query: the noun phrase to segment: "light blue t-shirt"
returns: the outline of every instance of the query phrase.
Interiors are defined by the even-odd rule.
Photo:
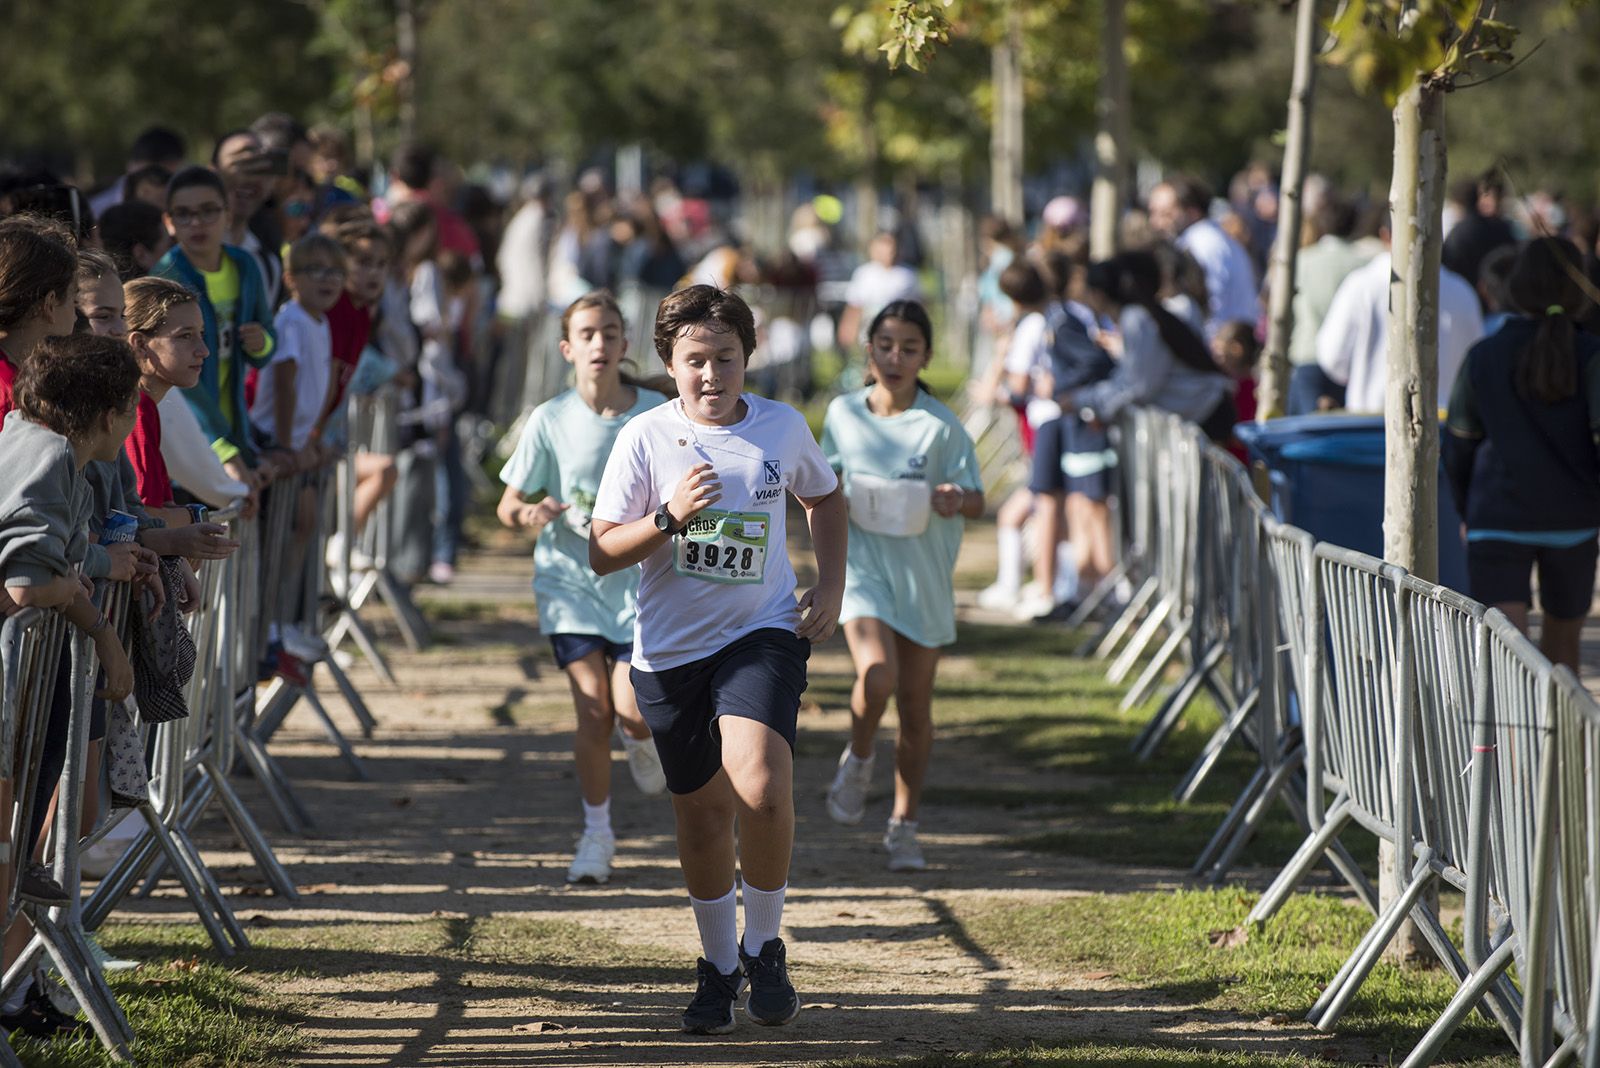
[[[932,513],[923,532],[909,537],[863,531],[853,513],[849,531],[846,584],[841,622],[859,618],[877,618],[914,643],[931,648],[952,644],[956,637],[952,574],[964,529],[962,517],[944,518]],[[839,471],[854,514],[859,507],[858,479],[916,481],[930,489],[948,482],[975,493],[983,488],[975,447],[958,419],[946,406],[922,391],[911,409],[896,416],[875,416],[867,406],[868,388],[837,397],[827,409],[821,445],[830,464]]]
[[[500,474],[503,482],[531,499],[544,493],[571,507],[544,527],[534,547],[534,584],[541,633],[597,635],[611,642],[628,643],[633,637],[639,570],[631,567],[603,577],[595,574],[588,562],[588,521],[603,472],[619,432],[629,420],[661,404],[666,398],[653,391],[638,387],[634,405],[623,415],[606,418],[593,411],[575,390],[566,391],[537,408],[527,422],[516,449]]]

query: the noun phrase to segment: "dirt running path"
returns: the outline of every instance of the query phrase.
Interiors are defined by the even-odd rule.
[[[570,709],[565,684],[534,628],[525,556],[483,553],[468,561],[461,581],[438,606],[440,644],[418,656],[390,642],[403,690],[387,689],[363,666],[354,673],[381,724],[375,739],[358,744],[373,781],[354,783],[301,711],[274,744],[318,824],[314,840],[290,839],[254,804],[306,898],[292,907],[247,888],[236,907],[271,946],[239,962],[283,993],[315,1042],[303,1065],[483,1068],[529,1065],[798,1064],[851,1056],[948,1052],[1066,1041],[1180,1042],[1200,1047],[1312,1053],[1326,1041],[1307,1028],[1206,1011],[1103,977],[1039,973],[991,956],[967,937],[960,918],[995,901],[1178,885],[1180,874],[1006,850],[998,843],[1025,827],[1026,810],[951,807],[924,818],[931,871],[913,878],[887,873],[877,839],[887,808],[887,775],[861,829],[838,828],[827,819],[821,800],[848,723],[842,706],[804,713],[797,769],[798,841],[784,932],[805,1010],[795,1025],[770,1032],[744,1023],[732,1036],[704,1040],[676,1032],[699,946],[674,859],[669,804],[635,792],[619,756],[613,809],[619,844],[619,871],[605,888],[568,889],[563,878],[579,815],[570,759]],[[1072,785],[997,763],[982,752],[946,750],[935,756],[933,784]],[[850,672],[844,643],[838,639],[813,656],[812,678],[833,694]],[[227,881],[251,880],[220,821],[213,815],[205,838]],[[138,909],[180,920],[181,905],[159,898]],[[955,655],[945,669],[953,675],[972,667]],[[349,713],[335,696],[328,705],[345,724]]]

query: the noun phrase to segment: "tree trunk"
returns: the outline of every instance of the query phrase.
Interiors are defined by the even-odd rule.
[[[1440,264],[1446,176],[1443,90],[1420,80],[1403,94],[1394,109],[1395,151],[1391,196],[1392,257],[1385,406],[1386,466],[1384,509],[1384,557],[1428,582],[1438,580],[1437,480],[1439,460],[1438,391],[1438,340]],[[1409,857],[1399,858],[1391,847],[1380,849],[1380,902],[1385,905],[1396,896],[1409,870]],[[1409,919],[1389,950],[1402,961],[1428,956],[1427,948]],[[1397,823],[1410,823],[1409,793],[1397,790]],[[1408,842],[1409,827],[1401,826],[1397,837]],[[1409,768],[1397,768],[1397,777],[1409,777]]]
[[[1281,196],[1278,225],[1269,272],[1270,299],[1268,337],[1260,359],[1257,419],[1262,422],[1284,414],[1290,374],[1288,352],[1293,326],[1293,300],[1296,289],[1296,257],[1299,248],[1303,214],[1303,188],[1310,151],[1311,117],[1315,79],[1314,52],[1315,48],[1317,0],[1297,0],[1292,86],[1288,105],[1287,136],[1281,182]]]
[[[991,208],[994,214],[1015,225],[1024,223],[1023,184],[1023,89],[1021,67],[1022,32],[1019,0],[1010,0],[1006,9],[1006,32],[1001,42],[992,49],[993,110],[991,134]]]
[[[405,67],[396,86],[398,102],[398,117],[402,139],[409,141],[415,138],[417,121],[416,95],[415,91],[417,71],[417,29],[414,4],[414,0],[397,0],[395,23],[397,57]]]
[[[1126,29],[1125,0],[1102,0],[1102,71],[1096,103],[1097,127],[1095,142],[1096,170],[1091,193],[1090,254],[1095,261],[1107,258],[1116,253],[1120,221],[1128,191],[1130,104],[1125,47]]]

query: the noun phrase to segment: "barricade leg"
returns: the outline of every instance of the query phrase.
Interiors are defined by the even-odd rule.
[[[1273,787],[1276,778],[1279,790],[1288,773],[1284,767],[1270,770],[1264,765],[1257,768],[1191,867],[1190,874],[1214,885],[1226,874],[1227,867],[1219,867],[1224,857],[1231,859],[1231,849],[1247,827],[1254,831],[1249,819],[1258,812],[1263,815],[1277,795]],[[1242,841],[1237,848],[1242,848]]]
[[[408,592],[386,568],[376,572],[376,584],[380,597],[394,615],[404,641],[413,652],[423,652],[431,642],[428,624]]]
[[[1248,917],[1250,923],[1263,924],[1274,915],[1335,840],[1350,820],[1350,803],[1342,797],[1329,810],[1321,827],[1303,842],[1287,865],[1264,893]]]
[[[1092,655],[1097,659],[1108,659],[1127,635],[1139,622],[1141,617],[1159,592],[1159,583],[1152,577],[1143,582],[1120,614],[1107,624],[1098,638],[1091,638],[1077,651],[1080,656]]]
[[[347,605],[342,605],[336,622],[325,638],[330,650],[339,648],[346,636],[350,637],[382,681],[389,686],[398,687],[398,682],[389,663],[377,645],[372,633],[356,612]]]
[[[1513,960],[1514,942],[1508,938],[1454,995],[1441,1016],[1434,1022],[1402,1064],[1402,1068],[1419,1068],[1432,1064],[1445,1044]]]
[[[1197,663],[1192,666],[1181,681],[1170,693],[1156,713],[1147,723],[1133,744],[1132,749],[1141,763],[1153,757],[1189,706],[1210,674],[1222,660],[1226,648],[1219,642],[1211,646]]]
[[[30,914],[37,938],[78,1003],[107,1053],[115,1061],[131,1063],[133,1059],[129,1050],[134,1037],[125,1017],[87,951],[41,909]]]
[[[1119,711],[1126,712],[1142,704],[1153,695],[1160,683],[1161,677],[1173,661],[1179,656],[1193,626],[1193,619],[1186,619],[1173,628],[1168,638],[1151,660],[1139,677],[1128,690],[1119,704]]]
[[[1183,804],[1190,801],[1209,776],[1229,744],[1242,730],[1255,711],[1260,697],[1260,689],[1252,689],[1214,733],[1199,757],[1174,791],[1173,798]]]
[[[313,824],[309,815],[295,796],[285,774],[260,740],[247,730],[239,728],[237,744],[247,766],[262,787],[280,823],[291,835],[304,836]]]
[[[1145,652],[1176,607],[1175,602],[1168,597],[1158,602],[1114,660],[1107,672],[1107,682],[1116,685],[1122,683]]]
[[[1431,864],[1431,854],[1426,854],[1415,863],[1408,885],[1378,917],[1361,942],[1326,988],[1307,1016],[1308,1021],[1320,1030],[1328,1031],[1344,1013],[1359,987],[1363,984],[1380,957],[1435,877]]]
[[[376,726],[376,721],[365,702],[347,675],[330,656],[320,662],[327,670],[361,726],[363,736],[370,739]]]
[[[358,781],[366,781],[370,778],[363,764],[348,740],[335,723],[314,691],[307,689],[301,693],[302,698],[315,714],[332,744],[336,747]]]
[[[294,901],[299,899],[298,891],[266,837],[222,772],[214,763],[202,762],[201,769],[206,782],[214,792],[235,832],[253,856],[259,869],[278,894],[287,900]]]

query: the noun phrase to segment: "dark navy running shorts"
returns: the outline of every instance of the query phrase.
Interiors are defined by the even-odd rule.
[[[548,637],[559,668],[563,669],[593,652],[599,651],[609,660],[617,662],[628,662],[631,658],[633,644],[612,642],[599,635],[559,633]]]
[[[670,792],[688,795],[706,785],[722,767],[721,738],[716,720],[724,715],[760,721],[781,735],[793,751],[800,698],[807,686],[806,664],[810,654],[810,642],[785,629],[767,628],[743,636],[708,657],[658,672],[630,669],[639,710],[651,728]]]
[[[1536,568],[1538,573],[1540,605],[1549,617],[1565,620],[1583,619],[1588,614],[1593,596],[1597,562],[1597,541],[1592,537],[1573,547],[1543,547],[1492,539],[1471,541],[1467,545],[1467,559],[1469,594],[1475,599],[1489,605],[1508,603],[1532,604],[1531,576]]]

